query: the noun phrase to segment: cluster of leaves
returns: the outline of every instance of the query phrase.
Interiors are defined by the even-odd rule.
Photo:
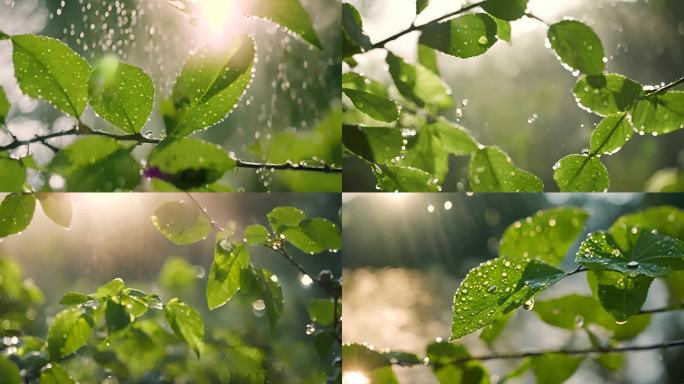
[[[88,355],[107,373],[122,379],[144,377],[152,382],[163,382],[163,377],[188,374],[171,366],[162,371],[155,370],[166,356],[168,348],[176,348],[180,340],[199,357],[209,351],[209,358],[219,359],[225,349],[230,349],[235,367],[225,369],[227,377],[240,377],[250,383],[263,383],[266,377],[260,350],[246,346],[234,336],[211,331],[211,340],[205,340],[204,319],[197,310],[175,298],[164,303],[159,296],[126,286],[122,280],[117,278],[99,288],[93,293],[67,292],[59,303],[68,307],[52,318],[45,339],[26,335],[21,331],[30,319],[35,319],[38,305],[43,302],[43,293],[29,280],[22,280],[19,267],[5,258],[0,258],[0,327],[2,339],[0,359],[0,377],[9,378],[9,383],[34,382],[72,383],[69,366]],[[280,254],[306,273],[285,249],[287,244],[309,254],[338,251],[342,246],[339,228],[329,220],[321,218],[307,218],[304,212],[294,207],[277,207],[267,217],[271,229],[254,223],[245,228],[243,242],[235,238],[235,224],[227,230],[220,229],[214,236],[214,258],[208,275],[205,294],[209,310],[215,310],[240,295],[245,303],[265,312],[273,329],[284,310],[284,296],[278,277],[269,270],[255,267],[250,262],[249,246],[265,247]],[[328,295],[312,299],[306,308],[311,322],[307,327],[314,348],[321,358],[331,363],[327,381],[336,383],[341,381],[340,345],[341,341],[341,281],[325,269],[316,276],[306,275]],[[47,194],[9,194],[0,205],[0,238],[23,231],[30,224],[38,199],[46,215],[61,226],[69,227],[71,222],[71,202],[67,195]],[[199,205],[178,201],[169,201],[158,207],[151,217],[153,224],[168,240],[178,245],[192,244],[205,239],[218,227]],[[184,260],[171,258],[163,268],[160,279],[163,286],[172,286],[180,280],[194,282],[194,271]],[[179,270],[191,273],[189,279],[179,278]],[[182,359],[189,365],[184,352],[173,359]],[[160,377],[148,376],[154,370]]]
[[[650,313],[641,311],[654,278],[663,278],[671,290],[672,295],[681,300],[681,284],[684,273],[684,211],[670,206],[660,206],[619,217],[608,230],[589,233],[581,243],[575,257],[578,269],[567,273],[558,268],[571,247],[583,232],[583,225],[590,214],[578,208],[558,208],[538,212],[509,226],[501,238],[498,258],[487,261],[472,269],[463,280],[454,296],[451,341],[455,341],[468,334],[482,329],[480,337],[490,348],[517,308],[534,311],[544,323],[573,332],[585,331],[594,349],[603,352],[591,356],[600,366],[617,371],[622,365],[623,355],[609,350],[622,341],[635,338],[650,324]],[[439,340],[427,347],[427,360],[419,359],[416,355],[396,352],[377,352],[365,345],[355,344],[343,346],[344,370],[361,371],[373,378],[372,383],[392,383],[397,382],[390,368],[393,364],[403,365],[430,364],[441,383],[487,383],[490,377],[480,359],[470,356],[463,345]],[[506,377],[519,376],[531,368],[540,383],[561,383],[571,377],[585,359],[581,354],[566,354],[559,350],[528,357],[521,353],[522,363]],[[535,303],[535,296],[567,277],[585,271],[592,296],[572,294]]]
[[[454,13],[419,26],[414,24],[405,30],[374,45],[364,31],[361,15],[351,4],[343,3],[343,56],[350,69],[343,75],[343,90],[347,103],[344,117],[343,142],[346,151],[369,164],[378,181],[376,188],[385,191],[439,191],[449,171],[448,156],[470,156],[467,179],[472,192],[526,192],[543,191],[544,185],[539,178],[515,166],[506,153],[496,146],[486,146],[477,142],[465,128],[440,116],[441,112],[455,107],[449,86],[441,79],[437,61],[437,52],[463,59],[484,54],[499,40],[510,41],[511,31],[510,22],[526,15],[528,0],[488,0],[469,5]],[[554,179],[562,192],[607,191],[610,176],[598,157],[617,152],[632,136],[633,132],[657,135],[672,132],[684,127],[684,93],[662,89],[647,92],[643,86],[621,75],[604,72],[606,59],[601,41],[591,28],[576,20],[565,19],[548,27],[548,46],[553,49],[563,66],[577,75],[581,74],[573,93],[581,107],[606,117],[593,131],[589,153],[566,156],[554,166]],[[354,57],[375,49],[386,49],[386,64],[397,91],[391,94],[385,85],[353,71],[356,64]],[[413,31],[419,31],[418,63],[412,65],[385,48],[386,43]],[[418,15],[430,1],[417,0],[415,5]],[[465,13],[479,7],[485,12]]]
[[[151,179],[151,189],[157,191],[189,190],[226,191],[232,188],[217,183],[228,171],[237,169],[242,163],[221,147],[189,136],[219,123],[231,113],[247,90],[254,76],[256,44],[250,35],[234,36],[228,45],[219,49],[203,47],[188,58],[177,78],[170,97],[156,100],[166,128],[161,140],[141,134],[151,114],[155,103],[155,86],[149,76],[141,69],[110,56],[104,58],[93,67],[82,57],[61,41],[42,36],[27,35],[10,36],[0,33],[0,40],[10,40],[13,47],[13,61],[16,78],[23,93],[30,97],[46,101],[57,109],[74,118],[74,128],[65,132],[56,132],[28,141],[17,140],[0,149],[0,190],[18,193],[26,188],[27,167],[48,178],[56,174],[64,179],[68,191],[97,191],[132,190],[140,187],[144,176]],[[250,6],[243,9],[246,15],[269,19],[316,47],[322,49],[308,14],[298,0],[278,1],[249,1]],[[42,143],[57,153],[48,165],[37,164],[29,155],[16,160],[8,151],[33,142]],[[95,131],[80,120],[88,105],[116,131],[122,131],[124,135]],[[156,144],[143,166],[130,153],[140,143]],[[59,149],[48,142],[50,138],[66,135],[90,135]],[[315,165],[323,161],[339,161],[332,153],[315,153],[312,157],[319,160],[304,159]],[[5,94],[0,91],[0,125],[4,123],[9,107]],[[316,138],[332,139],[327,132],[317,133]],[[259,164],[250,163],[250,168],[259,168]],[[285,167],[296,170],[297,164]]]

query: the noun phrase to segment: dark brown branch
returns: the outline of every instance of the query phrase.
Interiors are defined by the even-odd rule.
[[[363,53],[376,49],[384,48],[386,44],[412,32],[421,30],[427,27],[427,26],[441,22],[468,11],[484,4],[487,1],[481,1],[476,3],[470,4],[455,11],[424,24],[417,26],[413,24],[408,28],[389,37],[374,44],[367,50]]]

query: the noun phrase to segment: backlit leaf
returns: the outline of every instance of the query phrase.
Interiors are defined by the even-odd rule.
[[[549,27],[547,38],[551,46],[558,56],[560,61],[570,70],[579,72],[590,75],[600,75],[603,71],[605,67],[603,46],[600,39],[590,27],[580,21],[572,20],[564,20]]]
[[[423,32],[419,39],[419,43],[456,57],[465,58],[481,55],[497,42],[497,25],[492,17],[483,13],[466,14],[441,23],[431,24],[423,28]]]
[[[635,130],[640,133],[647,133],[655,136],[672,132],[680,129],[684,127],[684,91],[667,91],[669,92],[660,93],[643,98],[636,103],[631,112],[632,122]]]
[[[5,197],[0,205],[0,239],[12,234],[20,233],[26,229],[32,220],[35,208],[35,196],[28,194],[10,194]]]
[[[162,204],[155,210],[151,219],[156,228],[169,240],[175,244],[180,245],[191,244],[202,240],[208,236],[212,231],[212,224],[209,219],[195,204],[183,201],[170,201]]]
[[[539,192],[543,191],[543,183],[539,178],[528,172],[514,166],[509,156],[497,147],[484,147],[477,150],[470,161],[469,168],[469,183],[473,192]]]
[[[312,24],[309,14],[299,0],[249,0],[251,1],[241,3],[244,13],[269,20],[285,28],[319,49],[324,49]]]
[[[52,321],[49,328],[47,337],[49,354],[52,359],[58,360],[75,352],[85,345],[91,333],[91,325],[82,313],[80,308],[68,308],[57,314]]]
[[[193,308],[175,298],[169,301],[164,307],[164,311],[167,322],[177,336],[186,342],[194,351],[199,358],[204,349],[204,322],[200,314]]]
[[[644,93],[643,89],[641,85],[626,77],[619,74],[610,73],[588,76],[583,74],[579,79],[573,91],[578,104],[590,112],[605,116],[614,114],[628,110]]]
[[[565,157],[558,161],[553,167],[554,171],[553,177],[561,192],[603,192],[608,190],[609,184],[609,178],[608,171],[598,158],[593,156],[573,154]]]

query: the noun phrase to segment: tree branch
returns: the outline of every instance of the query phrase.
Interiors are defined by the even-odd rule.
[[[162,140],[147,137],[139,133],[124,135],[118,135],[94,130],[87,126],[79,122],[78,126],[65,131],[54,132],[41,136],[36,136],[27,140],[19,140],[8,130],[7,130],[14,141],[4,146],[0,146],[0,152],[7,151],[35,143],[41,143],[47,146],[54,151],[59,149],[47,143],[46,140],[59,137],[79,135],[95,135],[108,137],[118,141],[134,141],[138,144],[146,143],[149,144],[158,144]],[[290,162],[282,163],[261,163],[239,160],[236,160],[238,168],[253,169],[264,169],[284,170],[341,174],[343,169],[339,167],[333,167],[327,164],[319,166],[311,166],[300,163],[298,164]]]
[[[666,91],[680,84],[684,83],[684,77],[679,78],[679,79],[672,82],[671,83],[661,87],[653,90],[645,94],[642,98],[644,98],[658,94]]]
[[[484,4],[487,1],[481,1],[476,3],[470,4],[463,7],[458,10],[445,15],[431,21],[427,23],[417,26],[413,24],[408,28],[374,44],[368,49],[362,53],[368,52],[372,50],[383,48],[386,44],[399,38],[409,33],[416,31],[422,30],[428,26],[434,24],[441,22],[463,13],[480,6]]]

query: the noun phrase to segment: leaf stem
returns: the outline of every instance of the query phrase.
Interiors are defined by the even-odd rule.
[[[427,26],[441,22],[480,6],[487,2],[485,1],[479,1],[479,2],[467,5],[455,11],[440,17],[424,24],[416,26],[413,22],[412,25],[404,30],[374,44],[368,49],[362,53],[368,52],[372,50],[384,48],[386,44],[412,32],[422,30]]]
[[[645,94],[643,97],[644,98],[658,94],[666,91],[680,84],[684,83],[684,76],[668,84],[657,89],[651,91]]]

